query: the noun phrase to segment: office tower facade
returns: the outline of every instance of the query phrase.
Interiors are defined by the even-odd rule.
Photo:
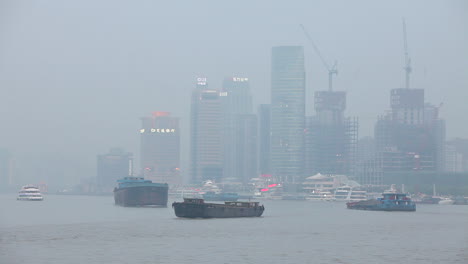
[[[384,173],[411,171],[444,171],[445,160],[444,150],[445,146],[445,121],[439,118],[438,113],[438,107],[425,103],[423,89],[412,89],[401,88],[391,90],[391,109],[390,113],[380,116],[375,126],[375,135],[377,155],[382,160],[382,168]]]
[[[259,122],[258,133],[258,158],[259,174],[264,175],[271,175],[271,162],[270,158],[271,154],[270,148],[271,132],[271,104],[261,104],[258,109],[258,118]]]
[[[446,142],[445,163],[445,171],[450,172],[468,172],[468,139],[455,138]]]
[[[317,173],[346,175],[350,177],[354,176],[356,161],[357,149],[358,129],[359,123],[357,118],[345,117],[344,113],[346,106],[346,93],[342,91],[317,91],[314,96],[314,107],[316,112],[316,116],[307,118],[305,133],[306,142],[305,159],[305,176],[313,175]]]
[[[97,155],[97,188],[98,192],[102,192],[107,193],[111,192],[117,184],[117,180],[128,176],[133,174],[133,154],[118,148],[115,148],[110,150],[107,154]]]
[[[358,153],[356,161],[356,170],[354,179],[362,185],[367,186],[379,186],[383,184],[383,173],[381,164],[381,160],[376,158],[376,153],[375,142],[374,138],[370,137],[365,137],[358,140]]]
[[[191,148],[191,182],[198,184],[205,180],[221,181],[223,177],[224,156],[223,139],[224,130],[223,129],[223,103],[220,96],[220,91],[215,89],[209,89],[206,78],[198,78],[196,88],[192,93],[191,108],[191,126],[190,130]]]
[[[305,105],[305,79],[304,56],[303,47],[299,46],[281,46],[272,48],[271,79],[271,167],[273,176],[284,182],[296,182],[303,176],[304,151]]]
[[[229,77],[224,79],[220,96],[223,106],[223,116],[224,121],[223,128],[224,129],[223,136],[224,160],[223,163],[223,181],[240,182],[247,183],[248,179],[252,178],[256,176],[256,167],[251,167],[256,162],[256,148],[252,150],[251,146],[246,145],[246,143],[256,144],[256,123],[252,124],[253,117],[252,116],[252,97],[250,92],[249,81],[246,77],[235,77]]]
[[[171,186],[179,185],[182,183],[180,171],[180,139],[179,118],[171,116],[170,112],[153,112],[151,116],[141,118],[142,124],[140,131],[141,138],[140,153],[140,157],[142,173],[144,177],[158,183],[167,183]]]
[[[258,140],[257,135],[257,116],[253,114],[246,114],[244,115],[240,115],[237,119],[237,130],[236,141],[238,146],[238,150],[236,152],[236,161],[237,181],[243,184],[249,183],[250,179],[257,177],[258,167],[257,156],[257,144]]]

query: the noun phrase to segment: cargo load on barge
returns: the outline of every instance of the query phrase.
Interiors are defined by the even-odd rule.
[[[259,204],[259,202],[247,202],[231,201],[227,201],[223,204],[213,203],[205,203],[204,199],[192,198],[184,198],[184,202],[175,202],[171,205],[174,209],[176,217],[193,218],[222,218],[245,217],[259,217],[263,214],[264,210],[264,206]]]
[[[416,211],[416,205],[406,194],[393,192],[384,192],[381,198],[355,202],[347,202],[347,209],[367,210],[380,211]]]
[[[117,181],[118,185],[114,190],[114,196],[115,204],[117,205],[129,207],[150,206],[163,207],[167,207],[168,197],[168,184],[164,183],[154,183],[150,180],[146,180],[142,177],[125,177]]]

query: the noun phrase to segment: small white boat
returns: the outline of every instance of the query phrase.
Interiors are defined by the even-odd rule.
[[[18,194],[17,200],[26,201],[42,201],[43,199],[43,197],[38,187],[31,185],[27,185],[22,187]]]
[[[443,205],[450,205],[454,204],[454,200],[450,198],[446,197],[441,197],[439,202],[438,203],[438,204]]]

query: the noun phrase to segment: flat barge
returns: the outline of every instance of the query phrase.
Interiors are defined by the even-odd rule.
[[[264,206],[259,204],[259,202],[247,202],[231,201],[227,201],[223,204],[211,203],[205,203],[204,199],[192,198],[184,198],[184,202],[175,202],[171,205],[174,209],[176,217],[191,218],[223,218],[246,217],[259,217],[263,214],[264,210]]]

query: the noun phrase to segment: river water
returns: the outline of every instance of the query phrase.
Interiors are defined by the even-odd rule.
[[[172,208],[127,208],[115,206],[111,196],[80,196],[48,195],[43,202],[16,201],[15,194],[8,195],[4,194],[0,196],[0,264],[30,263],[38,264],[107,263],[217,263],[431,263],[468,263],[468,206],[458,205],[418,205],[416,212],[380,212],[348,210],[342,202],[283,201],[277,200],[261,201],[265,206],[264,217],[256,218],[205,219],[176,219]]]

